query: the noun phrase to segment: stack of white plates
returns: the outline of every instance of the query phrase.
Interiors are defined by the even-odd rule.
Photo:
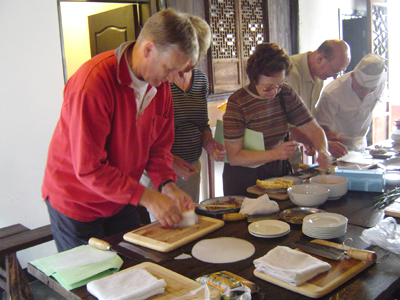
[[[310,237],[320,239],[330,239],[337,238],[342,236],[346,234],[347,228],[348,219],[342,215],[333,213],[317,213],[306,216],[303,220],[302,230],[304,234]]]
[[[254,236],[264,238],[274,238],[283,236],[289,233],[290,231],[290,225],[287,223],[282,221],[274,220],[261,220],[263,221],[252,222],[248,227],[249,232]]]

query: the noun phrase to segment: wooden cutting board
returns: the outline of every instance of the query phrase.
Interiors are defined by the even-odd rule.
[[[283,192],[271,192],[267,190],[261,188],[256,185],[253,186],[248,188],[247,191],[248,192],[260,196],[266,194],[270,197],[269,198],[277,200],[287,200],[288,198],[288,196],[287,191]]]
[[[158,265],[150,262],[145,262],[121,271],[117,273],[119,273],[127,271],[131,269],[135,269],[139,268],[147,271],[158,279],[164,279],[166,285],[164,293],[151,297],[152,300],[157,299],[161,300],[165,300],[174,299],[186,295],[190,292],[200,288],[202,285],[195,281],[179,274],[168,269]],[[220,293],[215,290],[210,289],[210,299],[215,300],[220,299]],[[196,295],[185,299],[204,299],[204,289],[199,291]]]
[[[394,202],[385,208],[384,213],[385,211],[385,215],[394,217],[399,218],[400,218],[400,198],[399,198],[394,201],[396,202]]]
[[[224,221],[217,219],[199,215],[199,220],[197,224],[193,226],[181,229],[177,228],[162,228],[159,221],[152,223],[127,233],[123,237],[126,241],[158,251],[163,252],[169,252],[218,229],[224,225]]]
[[[253,274],[257,277],[287,289],[312,298],[319,298],[327,294],[364,270],[373,264],[374,262],[359,261],[351,258],[345,258],[345,259],[336,261],[317,256],[311,255],[330,264],[333,267],[327,272],[320,274],[299,286],[294,286],[292,285],[255,270]]]

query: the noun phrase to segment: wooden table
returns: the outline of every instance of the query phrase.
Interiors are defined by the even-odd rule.
[[[391,296],[400,288],[400,256],[376,246],[369,247],[360,238],[362,231],[367,228],[372,227],[384,217],[383,212],[373,208],[372,197],[379,193],[357,192],[349,191],[342,199],[325,202],[320,208],[331,212],[340,213],[349,219],[347,234],[343,238],[331,240],[340,244],[346,238],[353,238],[353,247],[372,250],[378,254],[378,261],[373,265],[333,291],[320,299],[396,299]],[[259,299],[312,299],[285,289],[255,277],[253,273],[254,269],[253,260],[262,256],[278,245],[282,245],[295,248],[294,243],[299,240],[312,240],[301,233],[301,225],[291,225],[291,231],[288,235],[273,239],[263,239],[252,236],[248,231],[248,224],[246,220],[232,222],[228,222],[220,229],[203,238],[214,238],[223,236],[234,237],[247,240],[255,246],[256,251],[253,256],[240,262],[224,264],[212,264],[201,262],[194,258],[183,260],[174,260],[174,258],[182,253],[191,254],[191,250],[197,240],[169,253],[162,253],[164,259],[159,264],[173,271],[181,274],[189,278],[195,279],[203,275],[224,270],[237,274],[256,283],[260,288],[260,292],[252,298]],[[88,293],[85,286],[68,292],[54,280],[28,264],[28,271],[33,275],[50,286],[68,299],[97,299]],[[113,246],[122,240],[122,234],[110,237],[107,239]],[[290,200],[277,202],[282,210],[293,206]],[[124,258],[123,269],[136,264],[138,262]],[[151,253],[151,249],[142,248]],[[156,251],[152,252],[161,254]]]

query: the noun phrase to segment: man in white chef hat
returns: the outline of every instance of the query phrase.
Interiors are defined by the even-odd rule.
[[[373,54],[367,54],[357,65],[354,70],[336,79],[326,86],[321,95],[316,107],[315,117],[318,122],[325,130],[328,140],[342,142],[349,150],[358,151],[364,151],[367,145],[366,136],[369,130],[372,120],[372,113],[377,104],[383,97],[386,85],[387,76],[385,70],[385,62],[379,55]]]

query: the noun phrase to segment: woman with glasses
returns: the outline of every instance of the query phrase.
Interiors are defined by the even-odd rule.
[[[229,163],[225,163],[223,174],[224,195],[242,195],[249,196],[247,188],[256,184],[257,179],[263,180],[269,178],[287,175],[292,171],[288,160],[293,154],[299,142],[315,148],[318,152],[318,162],[322,168],[326,169],[330,161],[330,155],[327,149],[327,141],[323,130],[317,123],[295,90],[285,83],[285,77],[289,72],[291,67],[289,58],[284,49],[275,43],[265,43],[257,46],[255,51],[248,60],[246,71],[250,81],[249,85],[237,91],[229,97],[223,120],[225,147]],[[244,149],[243,144],[245,129],[249,129],[263,134],[265,151],[253,151]],[[284,141],[289,131],[292,135],[292,141]]]

